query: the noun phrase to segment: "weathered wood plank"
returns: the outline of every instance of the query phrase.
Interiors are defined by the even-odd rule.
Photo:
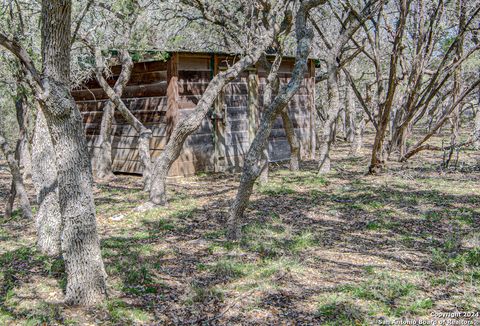
[[[113,136],[137,136],[138,132],[130,125],[113,125]],[[146,127],[152,130],[152,136],[166,136],[166,124],[147,125],[146,123]],[[85,134],[88,136],[99,135],[99,124],[93,125],[85,125],[84,128]]]
[[[201,97],[200,95],[180,95],[179,98],[178,107],[179,105],[179,110],[181,111],[184,109],[191,109],[195,108],[197,104]]]
[[[178,73],[179,75],[179,82],[182,83],[198,82],[203,83],[208,83],[212,79],[210,70],[190,70],[180,69]]]
[[[129,86],[136,85],[145,85],[155,83],[162,81],[167,81],[167,70],[163,71],[153,71],[136,73],[132,73],[128,83]],[[101,88],[96,79],[91,79],[83,84],[83,88],[90,89],[97,89]],[[111,75],[107,80],[108,84],[113,87],[118,78],[118,75]]]
[[[166,111],[131,111],[132,113],[140,122],[148,124],[154,124],[166,122]],[[103,112],[97,112],[93,113],[83,114],[83,120],[84,124],[93,124],[100,123],[102,118]],[[114,124],[127,124],[128,122],[123,115],[119,112],[114,112]]]
[[[138,149],[138,144],[139,136],[113,136],[112,139],[112,147],[119,149]],[[167,140],[165,136],[153,136],[150,141],[150,148],[159,149],[163,149],[166,144],[166,140]],[[88,135],[87,138],[87,143],[89,147],[100,147],[100,142],[99,144],[100,138],[95,135]]]
[[[208,82],[182,82],[184,83],[179,83],[178,88],[179,86],[179,95],[185,96],[192,95],[202,95],[208,86]]]
[[[162,96],[160,97],[137,98],[123,99],[125,104],[129,109],[131,111],[166,111],[167,107],[167,96]],[[77,106],[82,114],[88,114],[91,112],[103,112],[104,107],[108,101],[107,99],[99,101],[93,101],[77,102]]]
[[[147,62],[140,62],[134,63],[133,69],[132,70],[132,74],[149,72],[156,71],[166,71],[167,69],[167,62],[161,61],[151,61]],[[113,75],[117,76],[120,74],[121,70],[121,66],[120,65],[111,67],[111,71]]]
[[[228,108],[229,107],[239,107],[243,106],[247,107],[249,102],[249,96],[243,95],[225,95],[225,102]]]
[[[190,71],[210,71],[210,58],[208,57],[201,57],[185,56],[181,55],[179,58],[179,65],[178,67],[179,71],[185,70]]]
[[[122,98],[131,98],[152,97],[165,96],[167,91],[167,81],[160,81],[158,82],[146,85],[131,85],[126,86],[123,94]],[[96,88],[94,89],[87,89],[75,90],[71,92],[75,100],[78,101],[94,100],[95,101],[107,99],[108,97],[102,89]]]

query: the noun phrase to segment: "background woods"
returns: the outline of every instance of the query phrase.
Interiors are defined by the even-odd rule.
[[[479,310],[480,254],[479,206],[480,82],[480,2],[476,0],[329,0],[259,0],[219,1],[211,0],[25,1],[7,0],[0,3],[0,239],[0,324],[267,324],[283,322],[328,325],[367,325],[379,320],[426,319],[438,312]]]

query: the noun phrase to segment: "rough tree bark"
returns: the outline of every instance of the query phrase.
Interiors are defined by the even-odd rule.
[[[94,168],[94,172],[97,178],[102,179],[110,179],[114,177],[112,169],[112,137],[113,127],[112,129],[115,108],[115,104],[110,99],[105,106],[103,112],[99,140],[99,150],[94,153],[95,158],[94,159],[95,164]],[[133,62],[126,50],[120,52],[120,58],[122,69],[120,74],[113,88],[114,92],[120,97],[122,96],[124,89],[130,78],[133,66]]]
[[[479,105],[477,108],[475,112],[474,129],[474,146],[476,149],[480,149],[480,87],[477,91],[477,98]],[[473,33],[473,38],[472,38],[474,42],[477,46],[480,44],[480,23],[479,21],[477,31]],[[477,74],[480,78],[480,67],[479,66],[477,70]]]
[[[325,114],[323,127],[318,136],[319,140],[319,163],[318,174],[328,173],[331,167],[329,154],[332,143],[335,141],[336,125],[339,116],[340,108],[340,100],[338,80],[340,69],[362,51],[358,50],[348,58],[342,61],[340,60],[346,44],[351,40],[353,36],[366,20],[370,18],[375,11],[376,0],[366,4],[360,13],[350,5],[350,11],[346,18],[341,21],[342,28],[336,40],[328,40],[321,28],[313,20],[312,23],[328,50],[328,56],[326,60],[327,69],[326,73],[316,77],[316,83],[327,79],[327,88],[328,106]]]
[[[10,189],[5,209],[4,215],[7,219],[11,217],[13,213],[14,207],[15,199],[17,196],[17,194],[15,186],[15,181],[12,177],[12,181],[10,185]]]
[[[283,126],[285,130],[288,142],[289,142],[291,154],[290,152],[290,171],[299,171],[300,161],[300,143],[296,134],[295,133],[294,127],[286,109],[280,113],[282,118]]]
[[[67,281],[65,301],[67,304],[90,305],[98,303],[106,297],[106,274],[101,256],[100,245],[97,229],[92,187],[93,180],[87,144],[83,129],[82,117],[70,92],[70,70],[71,14],[72,4],[70,0],[42,0],[41,11],[41,40],[42,74],[38,73],[33,62],[28,53],[20,44],[0,33],[0,43],[20,60],[21,66],[43,112],[49,129],[54,149],[58,178],[60,212],[62,216],[62,224],[61,247],[67,275]]]
[[[353,98],[353,93],[351,88],[347,81],[345,83],[345,131],[346,141],[351,143],[354,141],[355,133],[355,120],[356,116],[355,105]]]
[[[474,133],[473,131],[474,145],[475,149],[480,149],[480,107],[478,108],[477,108],[475,112],[474,125]],[[480,94],[479,96],[479,101],[480,99]]]
[[[249,71],[247,79],[248,103],[247,112],[248,110],[248,132],[249,144],[251,144],[253,140],[255,135],[255,131],[258,127],[260,111],[259,113],[259,82],[258,73],[257,69]],[[267,147],[264,151],[262,159],[263,161],[263,167],[260,182],[263,186],[268,183],[269,175],[269,155]],[[267,77],[267,81],[264,93],[264,107],[266,101],[269,101],[269,97],[271,92],[271,88],[269,86],[269,81]],[[265,56],[262,56],[263,61],[267,62]]]
[[[283,56],[282,53],[282,46],[278,40],[278,45],[277,54],[272,64],[268,62],[265,56],[263,58],[264,67],[269,71],[266,82],[263,101],[264,103],[264,108],[268,107],[271,104],[273,96],[278,93],[280,86],[280,81],[278,77],[278,72],[280,68]],[[288,113],[288,108],[286,108],[280,113],[282,120],[282,122],[290,148],[290,171],[298,171],[300,163],[300,142],[295,132],[293,124]],[[264,179],[265,174],[268,181],[268,169],[263,168],[260,177],[261,183],[265,183],[263,179]],[[290,32],[290,27],[288,27],[286,32]],[[266,147],[263,151],[268,153]],[[268,167],[268,160],[266,164]]]
[[[385,151],[384,144],[386,133],[388,127],[396,89],[398,85],[397,74],[397,67],[403,46],[403,36],[410,4],[410,1],[405,0],[401,0],[399,17],[396,25],[396,29],[392,51],[390,57],[389,69],[388,88],[385,100],[379,107],[379,119],[371,156],[371,162],[369,168],[369,173],[374,174],[380,172],[385,167]]]
[[[287,105],[290,100],[298,90],[307,67],[308,57],[313,36],[312,32],[307,26],[307,17],[310,9],[321,4],[324,0],[312,0],[302,2],[296,16],[296,26],[297,50],[295,66],[290,81],[278,94],[268,107],[264,108],[260,123],[259,128],[247,154],[244,163],[243,170],[237,194],[230,208],[228,218],[228,229],[227,236],[231,239],[238,239],[241,235],[240,223],[252,192],[253,186],[261,171],[261,157],[271,131],[273,123],[277,116]]]
[[[445,163],[445,167],[449,166],[453,156],[460,131],[460,116],[462,109],[462,103],[458,103],[460,104],[455,108],[450,117],[451,129],[450,150],[448,154],[448,157]],[[460,61],[463,55],[464,37],[463,31],[465,27],[466,21],[466,1],[462,0],[458,0],[457,4],[458,8],[459,20],[458,28],[461,34],[458,39],[455,51],[455,57],[454,61],[456,62]],[[454,103],[460,95],[462,88],[462,66],[460,63],[454,73],[454,77],[453,94],[452,100]]]
[[[20,206],[22,213],[25,218],[33,218],[32,212],[30,204],[26,190],[24,185],[23,180],[18,161],[15,157],[15,153],[11,149],[7,141],[4,136],[0,130],[0,147],[7,161],[8,166],[12,175],[13,183],[12,181],[11,193],[15,193],[18,197]],[[10,212],[5,212],[5,216],[8,217],[11,215],[11,209]]]
[[[56,158],[58,178],[60,210],[63,218],[63,225],[61,245],[67,273],[67,281],[65,302],[69,304],[88,305],[96,304],[104,299],[106,295],[106,275],[101,255],[99,238],[97,233],[96,216],[92,188],[93,179],[86,139],[83,130],[82,117],[70,92],[70,52],[71,30],[71,14],[72,2],[67,0],[42,0],[42,60],[43,64],[42,85],[45,92],[40,95],[42,107],[51,136]]]
[[[55,163],[55,155],[51,138],[43,112],[39,108],[37,115],[32,144],[32,158],[33,162],[32,171],[32,180],[36,191],[38,208],[35,219],[37,232],[37,246],[42,253],[52,256],[56,256],[61,254],[61,243],[62,221],[59,204],[57,170]]]
[[[338,85],[338,68],[336,62],[328,62],[327,65],[328,72],[327,84],[328,104],[327,117],[323,125],[323,129],[319,137],[319,161],[318,174],[324,174],[330,172],[331,167],[329,154],[334,135],[334,126],[337,120],[340,109],[340,99]]]
[[[17,98],[15,103],[16,109],[16,113],[17,121],[19,128],[19,136],[16,147],[15,151],[24,180],[25,180],[31,177],[31,158],[29,146],[28,122],[29,120],[28,107],[26,104],[26,98],[23,92],[23,88],[18,85],[17,94]],[[18,80],[17,82],[19,83],[22,81]]]
[[[139,155],[143,168],[143,172],[144,190],[149,190],[151,181],[151,167],[152,163],[150,153],[150,140],[152,136],[151,130],[145,127],[129,110],[121,99],[121,94],[125,86],[129,79],[133,65],[131,58],[127,50],[123,50],[121,54],[122,66],[122,72],[115,86],[116,89],[112,89],[103,76],[103,72],[105,68],[105,64],[100,50],[96,48],[95,52],[96,64],[96,79],[113,104],[127,121],[139,134],[138,147]],[[109,143],[111,154],[111,143],[110,140],[105,143]],[[110,130],[111,128],[111,121],[110,123]]]
[[[363,116],[363,112],[360,112],[361,116],[360,117],[355,123],[354,131],[353,140],[351,144],[349,155],[354,157],[358,155],[363,145],[363,137],[367,121],[369,120]]]
[[[19,133],[15,148],[14,157],[17,162],[23,177],[22,180],[25,180],[31,176],[31,170],[30,153],[28,147],[28,134],[26,125],[28,120],[28,114],[25,104],[24,106],[25,97],[20,86],[17,86],[17,97],[15,101],[17,123],[19,128]],[[15,179],[12,179],[10,190],[5,210],[5,217],[10,218],[13,212],[14,204],[17,193],[15,185]]]

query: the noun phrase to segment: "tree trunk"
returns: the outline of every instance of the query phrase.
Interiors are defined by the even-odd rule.
[[[260,174],[259,181],[260,185],[266,186],[264,185],[268,184],[269,178],[269,161],[268,144],[266,145],[264,149],[262,155],[261,161],[262,167]]]
[[[445,167],[449,167],[451,161],[456,148],[456,144],[458,139],[460,135],[460,116],[462,109],[462,103],[458,103],[460,104],[454,109],[450,118],[451,125],[451,129],[450,150],[447,159],[445,163]],[[454,77],[453,94],[452,101],[455,102],[460,95],[462,88],[462,66],[460,63],[454,73]],[[458,4],[459,23],[458,30],[463,31],[465,27],[466,21],[466,5],[465,0],[458,0]],[[456,47],[455,60],[453,61],[457,62],[462,59],[463,53],[464,37],[463,35],[459,37],[458,42]]]
[[[70,92],[70,53],[71,31],[71,1],[65,0],[42,0],[42,58],[43,66],[42,87],[44,92],[38,96],[41,100],[42,107],[51,136],[55,154],[58,177],[60,211],[63,219],[63,227],[61,241],[61,246],[67,274],[67,281],[65,303],[75,305],[92,305],[101,302],[106,296],[106,275],[101,255],[99,238],[97,233],[96,216],[92,188],[93,179],[86,139],[84,135],[82,117]]]
[[[290,171],[298,171],[300,162],[300,143],[295,133],[293,124],[290,118],[286,109],[281,112],[283,124],[290,147],[291,152],[290,157]]]
[[[115,105],[111,98],[104,107],[103,112],[99,140],[99,148],[95,153],[94,164],[94,170],[97,178],[102,179],[110,179],[114,177],[112,166],[112,133],[113,129],[112,126],[114,117]],[[120,59],[122,66],[121,72],[113,88],[113,90],[118,97],[121,98],[125,87],[130,79],[133,63],[129,54],[125,49],[120,52]]]
[[[28,148],[28,136],[25,122],[27,119],[27,110],[25,110],[24,101],[24,97],[18,86],[17,93],[17,98],[15,102],[17,122],[19,129],[19,134],[14,154],[14,158],[18,163],[19,168],[22,173],[22,181],[30,177],[31,166]],[[9,196],[5,210],[5,217],[10,218],[12,214],[17,193],[14,179],[12,179]]]
[[[327,118],[324,123],[322,132],[319,141],[319,163],[318,174],[324,174],[330,172],[331,167],[330,160],[330,148],[333,140],[335,124],[338,118],[340,107],[340,102],[338,84],[338,76],[336,63],[329,63],[328,69],[330,73],[327,80],[328,96],[328,104]]]
[[[361,119],[355,124],[353,140],[351,144],[350,152],[349,155],[355,157],[358,155],[363,145],[363,136],[366,124],[368,120],[367,119],[369,118],[364,118],[362,113]]]
[[[33,164],[32,175],[32,179],[36,190],[38,209],[36,214],[37,244],[38,249],[44,254],[52,256],[56,256],[61,254],[61,243],[62,221],[60,210],[58,194],[58,190],[57,169],[55,165],[55,155],[51,138],[43,112],[38,110],[33,138],[32,155]]]
[[[250,146],[255,136],[255,132],[258,128],[259,120],[259,82],[257,70],[251,69],[248,74],[247,84],[248,96],[248,136]],[[267,185],[269,178],[269,158],[268,147],[263,152],[262,163],[263,161],[263,166],[259,182],[262,185]],[[271,100],[272,92],[273,92],[272,85],[276,80],[272,81],[269,77],[271,77],[271,71],[267,78],[266,83],[263,100],[263,105],[267,106]],[[266,60],[264,57],[261,58]]]
[[[410,4],[407,0],[400,0],[400,11],[396,27],[395,36],[389,62],[389,73],[387,94],[383,103],[378,103],[379,109],[379,119],[371,156],[371,162],[369,168],[369,173],[374,174],[379,172],[385,168],[385,154],[386,150],[385,145],[385,138],[390,119],[395,93],[399,82],[397,76],[398,63],[403,47],[403,36],[405,28],[407,15],[408,15]]]
[[[152,136],[151,130],[145,127],[129,110],[121,99],[119,94],[129,80],[133,63],[130,56],[126,50],[122,50],[122,76],[119,78],[120,82],[116,91],[110,87],[108,83],[103,76],[104,66],[103,58],[100,50],[98,48],[95,52],[96,64],[96,78],[103,90],[129,124],[139,133],[138,148],[140,160],[142,162],[143,170],[144,190],[149,190],[151,181],[151,167],[152,163],[150,153],[150,140]]]
[[[267,31],[266,41],[256,46],[249,55],[245,56],[227,70],[219,73],[211,80],[207,88],[198,103],[194,111],[176,125],[165,148],[155,162],[153,167],[151,188],[150,191],[150,204],[146,206],[157,205],[164,205],[167,203],[166,192],[166,179],[169,171],[172,165],[179,155],[186,138],[198,128],[219,94],[227,83],[238,77],[240,73],[253,64],[258,61],[261,55],[268,46],[272,40],[273,36],[271,31]]]
[[[5,214],[5,218],[9,219],[12,216],[14,208],[15,199],[17,195],[17,194],[15,186],[15,182],[12,177],[12,180],[6,206],[4,216]]]
[[[238,239],[241,235],[241,227],[240,223],[243,217],[243,214],[248,204],[255,180],[259,176],[262,167],[261,162],[262,153],[266,145],[276,116],[284,110],[290,100],[298,90],[306,70],[311,41],[313,37],[313,33],[307,29],[306,23],[308,11],[314,6],[318,5],[323,1],[317,0],[303,2],[301,5],[296,16],[297,55],[294,69],[290,81],[275,98],[269,106],[265,108],[255,137],[246,156],[237,194],[230,208],[228,218],[228,228],[227,237],[231,239]]]
[[[15,104],[16,108],[16,115],[19,128],[19,136],[16,149],[15,154],[19,163],[20,168],[23,173],[23,178],[25,180],[31,177],[31,158],[29,146],[29,140],[27,127],[28,123],[28,112],[27,107],[25,102],[26,98],[23,94],[23,88],[18,87],[17,95],[17,99]],[[22,81],[18,81],[19,83]]]
[[[103,110],[100,133],[99,138],[99,148],[94,151],[94,168],[95,174],[98,179],[102,179],[106,180],[114,178],[112,167],[112,135],[113,127],[114,109],[115,111],[114,105],[112,101],[108,101]]]
[[[353,98],[353,93],[350,85],[346,81],[345,86],[345,125],[346,141],[351,143],[354,141],[355,131],[355,104]]]
[[[390,150],[391,153],[394,149],[397,149],[399,153],[400,158],[404,156],[407,150],[406,145],[407,138],[409,133],[408,130],[408,124],[404,124],[404,125],[394,127],[394,131],[392,137],[392,142]]]
[[[0,135],[0,147],[7,161],[13,180],[11,189],[12,195],[14,191],[18,196],[20,207],[22,211],[23,217],[28,218],[33,218],[32,212],[30,204],[28,197],[23,181],[22,174],[21,174],[18,161],[16,160],[14,152],[12,152],[9,145],[1,132]],[[4,214],[7,216],[7,213],[11,214],[11,211]],[[10,200],[12,200],[12,196]]]
[[[479,106],[475,112],[474,125],[474,135],[473,133],[474,141],[474,145],[475,149],[479,150],[480,148],[480,108]],[[479,98],[480,100],[480,95]]]

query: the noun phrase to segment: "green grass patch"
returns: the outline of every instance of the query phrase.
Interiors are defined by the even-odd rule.
[[[340,295],[330,295],[330,294],[320,298],[316,315],[322,319],[322,325],[337,326],[346,326],[367,325],[366,321],[365,314],[359,307],[357,307],[353,301],[347,297]]]
[[[288,186],[283,184],[269,183],[265,185],[263,185],[258,187],[258,191],[263,194],[265,195],[274,196],[280,196],[294,194],[296,190],[294,190]]]
[[[237,281],[236,286],[237,290],[243,290],[265,286],[272,286],[275,281],[274,277],[279,273],[285,273],[291,271],[298,271],[302,269],[298,262],[292,259],[283,258],[273,259],[267,259],[256,261],[250,261],[246,262],[242,261],[240,257],[232,257],[234,256],[220,259],[214,263],[202,265],[200,265],[200,269],[209,271],[219,277]]]
[[[367,302],[372,306],[377,307],[379,313],[391,317],[399,317],[407,315],[421,315],[433,307],[433,303],[431,299],[424,295],[422,291],[413,283],[399,274],[380,272],[369,273],[368,279],[357,284],[346,285],[340,288],[340,291],[350,296],[355,299],[363,300]]]
[[[295,185],[299,185],[309,187],[320,187],[327,186],[330,182],[323,176],[318,175],[315,173],[308,172],[298,172],[290,174],[291,175],[282,176],[281,180],[282,184],[288,185],[292,184]]]
[[[186,304],[189,305],[201,303],[214,301],[223,302],[224,298],[224,291],[217,286],[213,286],[207,287],[196,285],[192,285],[191,288],[190,293],[188,297],[185,301]]]
[[[151,321],[152,317],[149,313],[145,311],[138,308],[132,307],[120,300],[116,299],[108,300],[104,305],[107,312],[108,312],[109,318],[114,324],[142,324]]]
[[[248,224],[243,229],[243,236],[239,244],[242,250],[259,254],[263,258],[273,258],[286,255],[297,254],[303,251],[317,246],[319,242],[315,234],[308,230],[297,233],[293,233],[292,228],[289,226],[274,220],[273,223],[259,222]],[[235,243],[232,248],[235,248]]]
[[[138,295],[142,295],[150,293],[156,294],[163,285],[162,283],[157,281],[148,266],[131,266],[126,272],[125,270],[123,292]]]

